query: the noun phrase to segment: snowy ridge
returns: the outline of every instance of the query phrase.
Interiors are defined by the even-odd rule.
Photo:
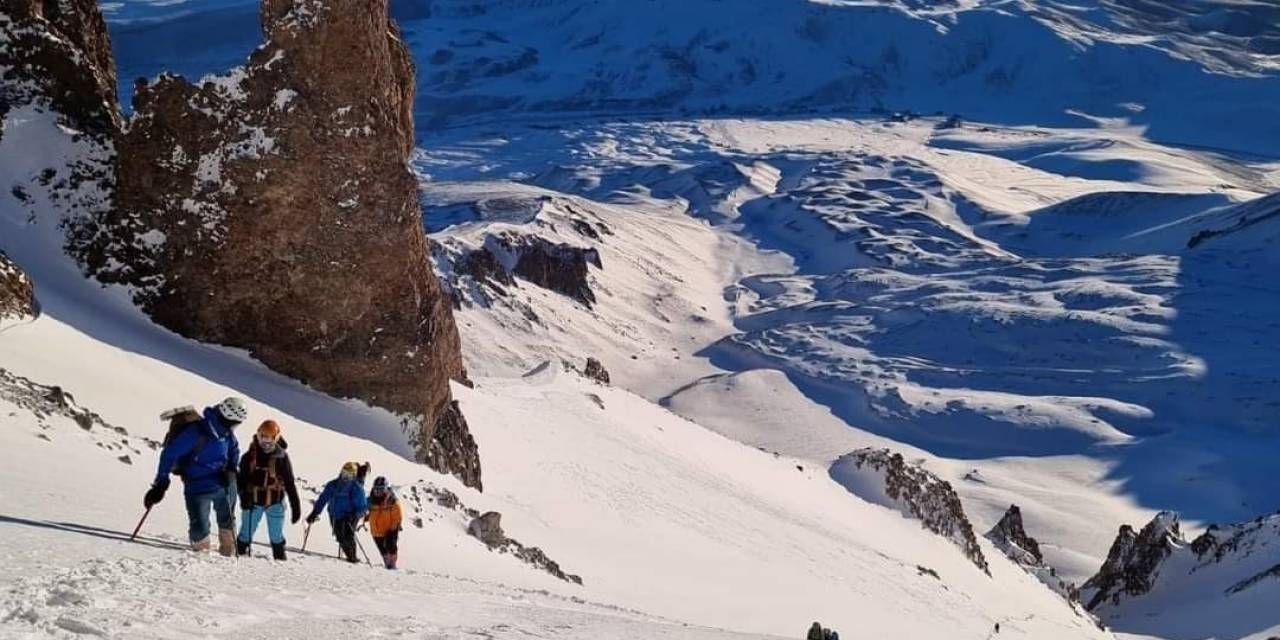
[[[1091,607],[1104,621],[1140,633],[1176,638],[1195,638],[1217,633],[1227,637],[1265,636],[1266,624],[1250,613],[1280,592],[1280,515],[1274,514],[1245,522],[1212,526],[1190,541],[1181,533],[1177,515],[1168,512],[1159,514],[1135,536],[1129,526],[1123,527],[1108,562],[1084,588]]]

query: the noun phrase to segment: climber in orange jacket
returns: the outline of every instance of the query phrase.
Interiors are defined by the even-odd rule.
[[[398,537],[402,527],[402,510],[400,504],[388,485],[385,477],[380,476],[375,479],[368,499],[369,511],[367,518],[372,536],[387,569],[395,569],[398,556]]]

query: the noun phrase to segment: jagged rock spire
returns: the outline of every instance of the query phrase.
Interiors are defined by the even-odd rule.
[[[1016,505],[1011,505],[997,524],[985,535],[989,539],[1008,556],[1021,564],[1028,565],[1039,565],[1044,561],[1038,542],[1025,532],[1020,508]]]

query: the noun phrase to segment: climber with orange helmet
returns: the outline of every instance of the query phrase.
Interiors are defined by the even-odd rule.
[[[285,560],[284,513],[283,499],[288,497],[292,523],[297,523],[300,517],[300,501],[291,464],[279,425],[274,420],[267,420],[260,425],[250,446],[240,461],[237,482],[242,510],[242,523],[236,543],[236,555],[250,555],[250,547],[257,527],[265,515],[274,560]]]

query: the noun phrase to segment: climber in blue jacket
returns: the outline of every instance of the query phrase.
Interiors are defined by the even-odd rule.
[[[184,482],[184,495],[189,522],[189,539],[194,551],[207,551],[211,548],[210,509],[216,516],[219,532],[219,554],[233,557],[235,550],[236,467],[241,453],[233,429],[247,418],[247,408],[241,398],[229,397],[214,407],[205,408],[202,417],[189,407],[169,413],[170,427],[162,448],[156,478],[144,498],[144,506],[149,509],[162,500],[169,486],[171,473],[179,476]]]
[[[318,520],[319,515],[327,506],[333,533],[347,561],[357,563],[355,532],[357,524],[368,514],[369,507],[363,484],[363,480],[369,469],[368,463],[360,465],[354,462],[347,462],[343,466],[338,477],[328,482],[316,502],[307,520],[309,525]]]

